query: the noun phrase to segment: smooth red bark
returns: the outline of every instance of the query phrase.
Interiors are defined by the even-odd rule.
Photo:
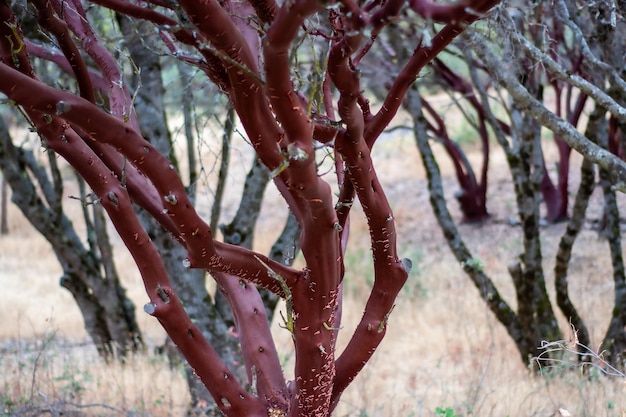
[[[272,173],[275,183],[301,227],[300,246],[307,266],[301,270],[287,267],[253,251],[215,241],[212,229],[197,214],[173,165],[139,134],[130,96],[116,62],[90,28],[80,1],[71,0],[62,21],[59,1],[37,2],[43,26],[67,43],[62,49],[67,62],[80,82],[81,97],[42,84],[31,72],[26,48],[16,52],[22,34],[8,26],[0,29],[2,60],[0,67],[0,91],[25,109],[51,147],[71,163],[95,191],[139,267],[150,301],[144,309],[161,323],[213,395],[222,411],[228,416],[266,416],[270,407],[292,416],[329,416],[343,391],[370,358],[384,336],[394,302],[408,275],[408,262],[398,258],[394,217],[371,160],[371,148],[400,107],[404,94],[421,69],[466,27],[498,1],[479,0],[460,11],[458,7],[443,8],[426,2],[414,1],[411,6],[429,17],[450,21],[434,38],[431,46],[418,47],[395,81],[380,111],[373,115],[361,87],[357,63],[369,50],[378,32],[402,12],[403,2],[370,3],[362,8],[355,1],[343,0],[338,10],[329,11],[333,35],[323,35],[332,42],[323,87],[324,108],[309,113],[310,105],[292,81],[291,49],[310,15],[323,11],[327,4],[302,0],[286,1],[279,6],[271,0],[238,1],[183,0],[179,3],[195,30],[180,26],[165,1],[147,2],[163,8],[160,13],[151,6],[116,0],[94,0],[120,13],[156,23],[165,47],[182,60],[201,68],[229,97],[260,160]],[[187,265],[212,272],[231,305],[241,342],[249,381],[256,384],[257,396],[243,389],[185,313],[168,279],[162,260],[132,210],[131,199],[146,209],[188,249]],[[345,351],[337,358],[335,347],[341,312],[341,285],[344,273],[343,256],[348,239],[350,207],[358,197],[368,221],[374,264],[374,283],[361,320]],[[251,282],[285,298],[296,352],[295,381],[291,386],[285,383],[260,298]],[[318,174],[313,140],[335,146],[337,177],[342,187],[337,203],[329,184]],[[101,71],[101,79],[93,78],[75,54],[74,36]],[[109,100],[111,114],[93,104],[93,84],[104,91]],[[0,6],[0,15],[13,22],[8,5]],[[365,46],[364,29],[375,31]],[[340,96],[335,107],[331,82]],[[263,27],[247,24],[258,18]],[[262,42],[257,31],[266,31]]]

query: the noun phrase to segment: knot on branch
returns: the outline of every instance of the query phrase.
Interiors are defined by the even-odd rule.
[[[298,146],[293,144],[289,144],[287,150],[289,159],[296,161],[303,161],[307,160],[309,156],[307,152],[303,149],[298,147]]]
[[[115,207],[119,207],[119,200],[115,192],[111,191],[110,191],[107,196],[108,198],[112,203]]]
[[[404,269],[407,273],[407,275],[411,271],[413,264],[412,260],[408,258],[403,258],[401,261]]]
[[[164,200],[170,204],[172,205],[176,205],[177,203],[177,197],[172,193],[174,192],[170,192],[168,195],[164,196]]]
[[[167,304],[169,304],[170,300],[170,295],[167,293],[172,290],[169,289],[166,289],[162,287],[159,285],[157,288],[157,294],[162,301]]]
[[[270,407],[268,410],[268,417],[286,417],[286,412],[278,408]]]
[[[156,310],[156,303],[151,302],[146,304],[145,304],[143,308],[146,313],[153,316]]]

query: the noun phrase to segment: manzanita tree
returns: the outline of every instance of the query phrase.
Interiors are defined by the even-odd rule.
[[[157,318],[227,416],[325,416],[331,413],[344,390],[365,365],[384,336],[396,297],[406,280],[411,261],[397,257],[394,216],[369,155],[377,139],[400,108],[404,95],[423,67],[470,24],[487,13],[497,0],[469,0],[449,6],[420,0],[377,2],[291,0],[279,4],[273,1],[157,0],[139,2],[120,0],[34,0],[28,4],[0,2],[0,89],[11,104],[21,108],[46,145],[67,160],[89,184],[136,262],[150,300],[143,310]],[[100,41],[91,10],[98,7],[153,25],[153,37],[161,43],[160,53],[197,67],[227,95],[257,156],[270,175],[300,227],[299,243],[306,267],[294,269],[250,249],[221,242],[195,209],[172,162],[141,134],[138,118],[124,75],[113,56]],[[238,333],[247,375],[243,385],[189,316],[175,291],[162,259],[130,203],[140,205],[175,238],[187,253],[181,265],[209,271],[228,301]],[[336,352],[336,339],[341,326],[342,283],[351,209],[357,198],[363,208],[370,232],[375,278],[361,319],[343,353]],[[360,61],[372,50],[380,47],[379,34],[395,28],[390,23],[410,24],[417,18],[437,22],[435,37],[415,37],[413,51],[389,86],[378,111],[373,111],[360,83]],[[295,381],[286,383],[257,286],[285,299],[284,327],[292,333],[295,350]],[[31,59],[47,50],[57,64],[76,78],[76,85],[62,88],[34,72]],[[333,155],[339,195],[319,171],[316,150],[323,147]],[[20,15],[36,16],[43,36],[26,40],[16,15],[19,8]],[[305,41],[310,52],[306,56],[299,50]]]

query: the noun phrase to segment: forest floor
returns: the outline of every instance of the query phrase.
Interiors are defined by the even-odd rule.
[[[378,172],[394,210],[401,257],[412,258],[414,268],[392,314],[386,338],[372,360],[343,396],[335,416],[385,417],[442,416],[518,417],[571,415],[577,417],[618,417],[626,415],[626,387],[624,378],[608,378],[593,369],[589,377],[582,377],[578,369],[560,363],[544,376],[534,376],[523,363],[511,339],[482,302],[477,291],[451,255],[429,205],[426,178],[410,132],[384,139],[376,146],[374,154]],[[10,212],[10,235],[0,237],[0,284],[3,294],[0,304],[0,415],[36,416],[47,415],[104,416],[182,416],[189,400],[181,367],[170,367],[166,358],[150,352],[130,358],[124,365],[103,363],[87,339],[79,311],[70,295],[57,284],[62,271],[47,244],[13,206]],[[489,209],[491,216],[485,223],[459,225],[465,242],[512,307],[517,304],[507,267],[521,252],[521,230],[510,221],[517,216],[512,186],[504,158],[495,151],[490,162]],[[597,350],[608,325],[613,301],[613,284],[607,242],[599,238],[593,222],[601,215],[601,195],[594,193],[589,219],[575,246],[570,268],[571,295],[592,334],[592,349]],[[351,330],[360,318],[372,279],[366,223],[356,207],[351,225],[351,244],[346,258],[345,299],[343,324],[339,345],[345,345]],[[151,348],[163,342],[164,335],[155,320],[140,311],[147,298],[135,268],[127,252],[116,239],[118,267],[129,294],[138,307],[139,323]],[[281,219],[272,214],[284,209],[275,191],[269,191],[257,235],[256,248],[264,252],[273,241]],[[553,268],[555,251],[566,224],[555,224],[542,227],[542,246],[548,290],[553,294]],[[461,217],[453,195],[457,188],[451,168],[444,155],[439,155],[450,208],[456,220]],[[276,338],[288,376],[292,358],[289,333],[275,325]],[[228,220],[236,207],[240,188],[230,186],[222,218]],[[566,318],[557,312],[565,341],[573,337]],[[572,166],[572,190],[576,190],[578,162]]]

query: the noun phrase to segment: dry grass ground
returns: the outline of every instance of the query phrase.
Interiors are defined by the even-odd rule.
[[[593,373],[591,378],[582,378],[576,370],[558,369],[544,377],[533,377],[523,365],[511,340],[479,299],[478,294],[451,255],[430,209],[423,170],[411,136],[384,139],[374,151],[397,219],[401,255],[414,259],[414,269],[392,315],[387,337],[371,362],[347,391],[335,415],[340,416],[380,416],[397,417],[447,415],[497,417],[556,416],[562,408],[577,417],[625,416],[626,396],[624,380],[606,378]],[[146,354],[131,358],[125,365],[102,363],[88,343],[79,312],[68,293],[57,286],[61,272],[49,247],[13,207],[10,214],[11,235],[0,238],[0,283],[3,294],[0,303],[0,397],[4,402],[0,415],[54,415],[57,410],[65,410],[65,415],[106,416],[182,416],[188,399],[182,370],[170,368],[163,358]],[[507,219],[516,214],[506,167],[501,157],[494,156],[491,171],[491,220],[481,226],[463,225],[460,231],[510,304],[516,304],[506,265],[518,255],[521,243],[519,229],[508,225]],[[572,296],[590,329],[596,349],[606,329],[613,298],[613,288],[607,246],[588,225],[576,245],[570,276]],[[357,209],[353,218],[350,250],[348,254],[342,344],[360,317],[371,279],[366,227]],[[117,257],[121,274],[133,300],[140,307],[146,300],[137,272],[124,248],[117,242]],[[560,224],[544,228],[543,240],[548,286],[552,286],[552,267],[555,249],[565,225]],[[164,336],[153,319],[139,311],[139,320],[151,346],[161,342]],[[262,222],[256,246],[263,251],[272,241],[276,220]],[[292,359],[288,332],[275,326],[276,335],[287,369]],[[235,183],[229,190],[225,219],[232,215],[240,191]],[[449,194],[456,191],[449,167],[441,158]],[[281,203],[273,191],[264,210],[273,212]],[[569,338],[566,318],[561,317],[563,332]],[[599,215],[598,194],[591,217]],[[207,203],[200,211],[209,212]]]

